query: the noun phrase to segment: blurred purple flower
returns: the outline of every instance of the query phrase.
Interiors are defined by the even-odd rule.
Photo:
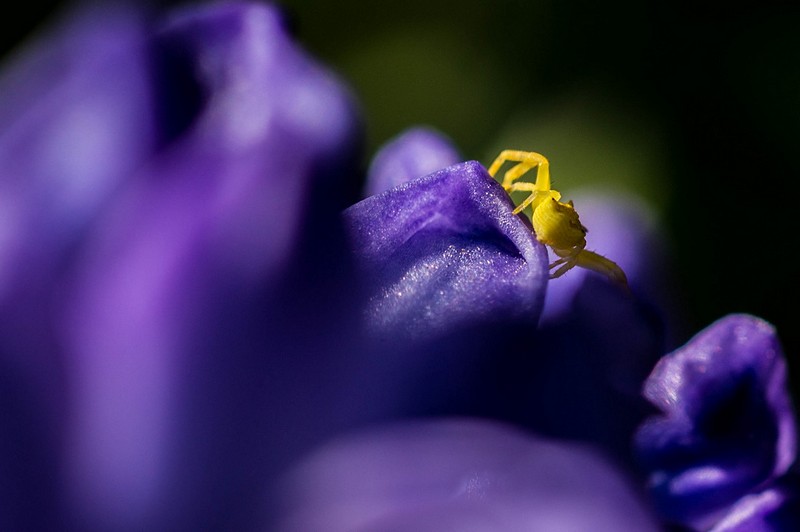
[[[779,509],[784,499],[796,504],[797,500],[779,489],[756,493],[785,473],[796,457],[796,426],[786,384],[786,365],[774,329],[762,320],[744,315],[732,315],[718,321],[692,339],[687,345],[665,357],[658,363],[645,384],[644,394],[662,413],[647,420],[636,435],[636,446],[649,476],[649,484],[658,507],[669,521],[707,529],[733,506],[731,522],[748,514]]]
[[[385,144],[375,155],[370,165],[365,186],[365,196],[371,196],[398,186],[416,178],[424,176],[462,161],[458,151],[448,138],[437,131],[426,127],[416,127],[405,131]]]
[[[633,490],[599,454],[587,448],[545,441],[496,423],[454,419],[402,424],[373,430],[335,441],[315,452],[296,468],[288,478],[284,490],[284,515],[276,529],[281,532],[340,531],[378,531],[411,532],[448,530],[491,531],[527,531],[590,530],[616,532],[657,530],[656,525]]]
[[[343,261],[337,212],[352,200],[339,193],[354,173],[359,137],[358,118],[348,92],[290,41],[278,11],[262,5],[236,2],[184,9],[152,28],[133,7],[109,6],[79,12],[34,49],[23,53],[5,74],[0,145],[0,201],[4,201],[0,246],[0,294],[3,402],[11,409],[3,418],[1,505],[9,528],[127,530],[198,529],[246,522],[264,479],[323,430],[326,418],[338,350],[348,351],[346,340],[334,345],[341,322],[317,304],[331,298],[348,305],[337,284],[317,281]],[[293,293],[308,285],[316,300],[294,298]],[[319,263],[298,259],[314,246]],[[310,225],[318,217],[325,218],[326,232]],[[305,416],[318,421],[299,425],[294,421]],[[297,339],[314,322],[314,333]]]
[[[771,532],[792,531],[800,529],[800,483],[797,475],[790,475],[780,479],[776,482],[771,482],[769,487],[762,491],[749,494],[740,499],[727,509],[727,513],[710,528],[710,532]]]
[[[509,200],[478,164],[466,165],[414,191],[389,193],[383,210],[361,205],[341,217],[358,150],[358,116],[345,89],[290,42],[278,12],[263,5],[234,2],[180,10],[153,28],[133,6],[80,11],[7,72],[0,156],[4,170],[0,185],[10,208],[3,213],[0,351],[0,396],[5,406],[0,428],[0,524],[9,529],[149,530],[222,528],[245,529],[259,522],[262,496],[272,478],[303,450],[330,433],[373,417],[407,414],[406,389],[383,390],[371,370],[396,364],[406,382],[432,352],[402,341],[411,332],[420,342],[492,321],[536,323],[544,296],[545,253],[519,219],[510,216]],[[343,220],[354,237],[359,223],[379,238],[398,238],[381,248],[415,274],[401,303],[382,291],[400,270],[361,270],[379,241],[361,238],[356,258],[360,280],[350,265]],[[451,350],[452,356],[490,355],[469,343],[475,335],[461,334],[465,348]],[[384,341],[395,341],[388,365],[374,356]],[[431,384],[453,380],[441,370],[431,376]],[[424,309],[437,326],[416,317]],[[412,351],[418,364],[405,364]]]

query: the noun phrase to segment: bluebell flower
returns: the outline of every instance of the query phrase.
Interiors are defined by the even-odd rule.
[[[719,521],[719,530],[735,530],[745,520],[758,521],[797,505],[796,479],[780,480],[796,458],[796,425],[786,381],[786,364],[774,329],[764,321],[745,315],[732,315],[719,320],[697,335],[686,345],[661,359],[645,383],[644,394],[660,411],[646,421],[636,435],[636,447],[648,475],[648,485],[665,520],[706,530]]]
[[[397,139],[376,157],[368,174],[368,198],[356,203],[362,128],[357,105],[339,80],[304,53],[289,36],[279,10],[262,4],[231,2],[183,8],[164,17],[127,5],[79,10],[35,46],[21,52],[0,79],[0,365],[0,528],[4,530],[255,530],[270,526],[304,526],[293,515],[319,511],[338,513],[330,527],[360,522],[406,530],[460,524],[507,529],[590,519],[596,528],[642,530],[654,527],[646,505],[627,487],[620,471],[595,454],[598,448],[622,462],[635,425],[645,412],[638,388],[663,348],[664,331],[650,296],[649,267],[631,268],[632,298],[598,277],[567,273],[580,287],[552,289],[548,311],[548,255],[524,217],[512,214],[513,202],[478,162],[462,162],[448,140],[431,130],[416,130]],[[785,442],[777,459],[757,445],[738,454],[749,468],[734,489],[710,496],[719,511],[718,524],[760,522],[782,516],[796,494],[796,478],[786,473],[791,447]],[[625,247],[636,265],[652,248],[635,230]],[[423,416],[427,422],[374,430],[369,423]],[[596,230],[596,249],[619,234],[613,222]],[[306,456],[317,446],[357,427],[363,432]],[[582,441],[594,450],[532,436],[531,432]],[[452,420],[454,415],[503,420],[517,428],[485,421]],[[364,501],[377,479],[385,489]],[[719,452],[739,449],[735,436]],[[402,486],[415,492],[410,507]]]
[[[516,318],[535,326],[542,308],[547,270],[546,251],[522,220],[511,213],[513,206],[509,197],[479,163],[473,161],[451,166],[366,199],[347,209],[344,213],[354,254],[368,283],[380,289],[379,293],[372,294],[366,311],[367,325],[374,335],[386,337],[387,333],[405,332],[411,338],[439,334],[450,328],[469,328],[477,325]]]
[[[776,481],[770,482],[764,489],[746,495],[727,508],[725,514],[709,529],[714,532],[748,532],[752,531],[775,532],[797,530],[800,526],[800,483],[797,474],[793,473],[782,477]]]
[[[633,297],[595,273],[577,268],[548,284],[541,319],[529,309],[523,312],[529,320],[515,329],[509,324],[486,335],[490,340],[482,343],[473,329],[466,344],[483,347],[473,359],[463,356],[456,362],[442,356],[449,366],[459,366],[458,376],[473,373],[478,376],[467,384],[456,378],[432,388],[450,394],[437,411],[430,396],[425,397],[426,412],[491,416],[509,421],[550,436],[590,442],[603,448],[629,467],[635,470],[630,441],[634,431],[649,410],[640,393],[641,384],[667,347],[668,329],[660,308],[666,307],[667,264],[653,217],[645,205],[630,197],[587,191],[572,198],[589,228],[588,247],[616,259],[628,274]],[[434,136],[426,129],[414,128],[392,140],[379,154],[381,164],[372,166],[393,168],[393,183],[404,183],[385,195],[372,197],[347,210],[346,215],[377,206],[398,211],[409,210],[409,199],[403,209],[394,206],[394,195],[429,194],[422,184],[449,176],[436,192],[441,208],[450,213],[456,172],[463,174],[457,181],[472,182],[483,167],[473,162],[470,167],[452,167],[421,179],[408,159],[423,150],[419,147],[422,130],[430,152],[451,153],[456,151],[443,136]],[[486,327],[492,316],[509,315],[498,311],[497,305],[476,304],[477,297],[506,299],[510,308],[525,309],[520,299],[527,291],[519,285],[503,297],[488,293],[472,294],[472,305],[448,291],[441,294],[456,308],[450,314],[486,311],[486,316],[477,321]],[[381,245],[389,240],[383,233],[397,230],[405,242],[405,223],[394,215],[374,214],[360,232]],[[370,260],[386,270],[414,271],[390,252],[374,253]],[[435,323],[424,312],[432,306],[429,302],[409,308],[410,319],[397,321]],[[532,239],[531,229],[522,214],[513,226],[523,233],[512,240]],[[455,218],[454,214],[432,215],[427,209],[422,212],[425,219],[435,219],[434,229]],[[381,180],[379,171],[368,175],[367,189],[376,188],[368,179]],[[357,256],[371,249],[361,241],[355,246]],[[379,281],[384,293],[391,294],[392,281]],[[488,241],[490,236],[471,231],[471,238]],[[401,302],[387,297],[386,311]],[[376,312],[380,320],[390,319],[391,312]],[[451,348],[460,338],[461,332],[445,344]],[[469,389],[479,399],[472,403],[462,398],[470,396]],[[475,222],[449,225],[467,228]],[[546,263],[556,259],[552,256],[538,259]],[[444,245],[447,239],[438,235],[436,241]],[[442,331],[441,323],[433,329]]]

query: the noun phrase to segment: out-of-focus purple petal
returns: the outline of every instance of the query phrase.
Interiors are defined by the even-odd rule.
[[[424,176],[457,163],[462,160],[457,150],[449,139],[439,132],[426,127],[417,127],[408,130],[392,139],[379,150],[371,162],[365,187],[366,196],[378,194],[416,178]]]
[[[200,100],[199,112],[192,123],[194,141],[201,139],[221,152],[240,153],[261,149],[266,139],[283,142],[283,146],[293,148],[295,158],[310,154],[310,160],[301,159],[295,164],[316,165],[326,158],[333,160],[342,156],[342,139],[357,140],[354,103],[339,81],[300,50],[287,33],[281,12],[257,3],[227,2],[204,9],[190,8],[176,12],[167,22],[161,32],[157,47],[163,66],[193,79],[199,85],[194,89]],[[191,80],[168,79],[183,89]]]
[[[22,51],[0,80],[3,96],[0,106],[0,245],[0,304],[6,299],[9,291],[26,285],[26,279],[41,269],[58,267],[58,256],[80,236],[82,230],[116,186],[149,155],[153,146],[153,113],[149,89],[144,37],[140,21],[128,11],[117,8],[77,13],[37,46]]]
[[[53,335],[51,303],[59,287],[58,280],[80,240],[124,179],[150,156],[154,147],[153,107],[148,78],[145,35],[139,15],[116,5],[100,10],[85,9],[75,13],[35,44],[20,50],[4,68],[0,85],[0,298],[0,392],[4,412],[0,416],[0,448],[0,505],[11,529],[50,529],[58,525],[52,509],[56,487],[60,482],[57,463],[63,419],[64,385],[57,355],[58,341]]]
[[[479,323],[489,323],[507,320],[522,320],[535,325],[541,310],[547,276],[546,252],[521,219],[512,214],[513,206],[509,197],[478,162],[469,162],[452,166],[360,202],[346,210],[344,215],[351,239],[351,246],[362,269],[371,297],[365,316],[369,332],[380,337],[393,338],[430,336]]]
[[[636,437],[636,447],[649,474],[649,484],[659,508],[669,520],[694,526],[708,525],[726,507],[764,483],[784,473],[796,457],[796,428],[789,396],[786,387],[786,365],[774,329],[764,321],[745,315],[732,315],[719,320],[697,335],[684,347],[666,356],[658,363],[645,384],[644,394],[662,413],[643,424]]]
[[[474,420],[453,419],[427,422],[412,422],[376,429],[335,441],[310,456],[293,471],[281,492],[286,503],[278,530],[284,532],[329,531],[426,531],[431,530],[513,531],[560,530],[635,531],[656,530],[653,521],[619,474],[598,455],[585,448],[537,439],[499,424]]]
[[[488,413],[508,420],[544,435],[591,443],[600,447],[633,470],[636,463],[631,452],[630,438],[651,409],[640,393],[641,386],[653,365],[664,352],[664,335],[660,318],[654,310],[621,292],[618,287],[604,279],[589,277],[575,299],[571,314],[559,322],[541,326],[535,331],[530,331],[516,345],[496,353],[494,366],[485,368],[486,382],[495,382],[496,407]],[[550,280],[549,288],[561,280]]]
[[[771,487],[760,492],[747,495],[730,507],[727,514],[711,528],[709,532],[782,532],[800,529],[800,485],[796,476],[786,477]]]
[[[287,456],[280,453],[301,450],[300,439],[321,414],[312,409],[328,400],[324,393],[306,399],[305,388],[323,389],[325,360],[326,326],[318,326],[311,340],[297,341],[298,327],[284,322],[300,313],[313,324],[318,302],[284,300],[292,291],[287,280],[311,208],[334,210],[337,200],[317,204],[317,190],[341,183],[344,161],[350,160],[357,122],[349,95],[330,74],[320,68],[291,43],[275,10],[264,5],[234,2],[185,9],[170,19],[152,46],[164,83],[193,88],[198,99],[164,136],[160,154],[126,184],[78,258],[71,290],[66,293],[60,318],[71,388],[68,464],[69,498],[82,525],[99,529],[131,530],[233,526],[230,519],[248,520],[245,509],[253,492]],[[338,215],[314,230],[320,242],[336,234]],[[293,426],[287,418],[294,413],[309,421]],[[299,403],[286,410],[284,401]],[[167,75],[164,65],[175,66]]]

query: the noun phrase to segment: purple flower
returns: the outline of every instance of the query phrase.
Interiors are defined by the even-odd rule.
[[[431,415],[435,414],[486,415],[498,409],[498,392],[505,384],[488,378],[487,371],[500,367],[507,353],[519,352],[519,343],[534,331],[542,308],[547,275],[546,251],[520,217],[513,215],[511,200],[481,165],[473,161],[449,167],[364,200],[347,209],[343,215],[365,299],[362,320],[365,346],[359,369],[363,383],[354,393],[371,395],[386,412],[393,411],[397,415]]]
[[[644,387],[645,396],[662,412],[646,421],[637,434],[636,445],[648,474],[650,488],[661,512],[671,521],[699,527],[709,527],[733,506],[746,510],[732,510],[737,516],[755,505],[780,504],[780,491],[769,490],[759,496],[755,493],[785,473],[796,457],[796,428],[786,384],[786,365],[773,327],[760,320],[746,315],[733,315],[716,322],[692,339],[687,345],[662,359],[656,366]]]
[[[4,79],[10,89],[2,109],[0,197],[14,208],[3,209],[0,279],[2,398],[11,410],[3,419],[1,506],[9,528],[126,530],[195,529],[248,523],[266,479],[312,440],[346,416],[327,415],[337,386],[328,379],[346,359],[348,341],[336,341],[348,315],[332,316],[330,299],[347,307],[347,281],[321,282],[343,259],[338,219],[347,199],[333,192],[350,179],[358,146],[358,120],[348,92],[292,43],[276,10],[258,4],[228,3],[178,11],[155,27],[145,26],[142,14],[120,7],[76,14],[49,40],[19,58]],[[320,260],[312,263],[302,258],[312,246]]]
[[[277,11],[257,4],[229,3],[180,10],[153,28],[134,10],[84,11],[74,16],[32,56],[23,55],[5,78],[13,98],[4,102],[0,156],[4,169],[0,185],[15,207],[7,211],[0,255],[3,262],[0,396],[7,407],[2,423],[0,503],[6,528],[105,530],[246,528],[259,522],[262,497],[272,478],[302,451],[329,434],[370,418],[410,413],[407,388],[381,389],[382,378],[406,383],[432,359],[433,347],[403,342],[411,336],[421,342],[460,334],[464,345],[444,344],[454,361],[488,354],[464,328],[481,329],[487,318],[496,325],[537,322],[544,294],[545,253],[521,221],[511,215],[509,199],[477,164],[465,165],[406,192],[388,191],[383,204],[365,203],[340,216],[358,147],[358,118],[346,90],[290,42]],[[388,252],[416,277],[402,288],[416,296],[396,300],[381,291],[404,277],[401,269],[369,268],[374,251]],[[451,382],[450,366],[440,365],[430,382]],[[378,357],[381,340],[394,342],[388,365]],[[354,258],[345,244],[344,221],[359,247]],[[369,243],[356,229],[360,225],[386,241]],[[423,310],[436,324],[417,319]],[[384,372],[395,364],[400,376]]]
[[[284,515],[275,529],[281,532],[330,531],[419,531],[450,530],[495,531],[560,530],[643,531],[657,529],[633,490],[601,456],[586,448],[555,443],[532,437],[517,430],[494,423],[455,419],[403,424],[375,429],[332,442],[308,457],[290,475],[283,490],[285,503]]]
[[[415,127],[404,132],[384,145],[377,153],[371,163],[367,177],[365,192],[369,196],[388,190],[416,178],[424,176],[454,164],[462,160],[457,150],[447,138],[435,130],[424,127]]]
[[[336,512],[343,527],[362,519],[402,529],[463,524],[512,530],[591,519],[594,529],[648,529],[653,523],[615,471],[590,451],[536,438],[489,422],[442,419],[374,432],[368,423],[417,416],[478,416],[508,421],[524,429],[586,442],[621,456],[643,411],[635,392],[662,346],[663,330],[647,296],[649,265],[632,271],[633,299],[600,278],[569,273],[582,287],[560,295],[563,303],[540,325],[548,285],[547,254],[524,217],[512,215],[512,201],[477,161],[460,163],[449,141],[426,129],[404,135],[380,153],[370,169],[371,197],[356,203],[361,118],[346,88],[291,41],[278,9],[255,3],[229,2],[181,9],[165,17],[124,5],[78,11],[40,44],[18,56],[0,81],[0,339],[0,529],[134,530],[262,529],[288,501],[290,513]],[[723,524],[773,520],[796,498],[794,478],[783,474],[794,454],[785,423],[755,416],[746,418],[767,431],[755,439],[743,430],[721,439],[700,458],[735,466],[738,481],[705,498],[718,505]],[[363,435],[321,451],[295,473],[291,498],[278,480],[306,451],[357,426]],[[719,398],[741,380],[740,372],[719,370]],[[638,265],[651,247],[635,235],[625,247]],[[779,395],[759,403],[767,413],[780,408]],[[376,484],[382,488],[365,502],[354,501]],[[360,509],[339,513],[336,506],[364,503]],[[619,231],[599,228],[599,242]]]
[[[800,526],[800,487],[796,474],[781,479],[762,491],[746,495],[729,507],[726,514],[714,524],[710,530],[714,532],[748,532],[759,531],[768,532],[797,530]]]
[[[351,246],[370,285],[380,287],[378,293],[372,294],[366,316],[369,328],[376,335],[405,332],[411,337],[434,334],[450,329],[516,318],[535,325],[542,307],[547,267],[545,250],[522,220],[511,213],[513,206],[509,197],[478,162],[469,162],[452,166],[364,200],[346,210],[344,214],[351,239]]]

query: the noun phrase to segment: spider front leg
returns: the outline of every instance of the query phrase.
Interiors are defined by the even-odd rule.
[[[536,179],[533,188],[529,191],[540,191],[545,192],[550,190],[549,161],[541,154],[534,152],[528,152],[516,150],[503,150],[489,167],[488,172],[494,178],[500,169],[506,162],[518,163],[505,172],[502,184],[503,188],[511,192],[515,181],[519,179],[526,173],[532,169],[537,168]],[[518,188],[515,190],[528,190],[528,189]]]
[[[488,172],[493,178],[506,162],[517,163],[505,172],[501,185],[510,194],[514,192],[530,192],[529,196],[514,209],[513,213],[518,214],[530,205],[534,211],[542,200],[553,196],[556,200],[560,199],[560,193],[550,189],[549,161],[540,153],[515,150],[503,150],[489,167]],[[526,173],[535,168],[537,170],[535,182],[517,182]]]

